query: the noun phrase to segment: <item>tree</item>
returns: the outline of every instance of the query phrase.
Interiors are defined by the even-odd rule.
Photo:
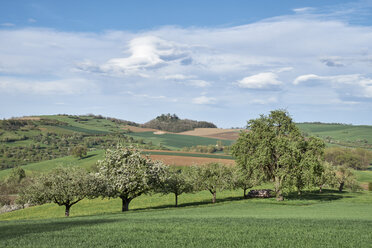
[[[74,147],[71,152],[72,155],[76,157],[79,157],[81,159],[87,155],[87,148],[86,146],[79,145],[75,147]]]
[[[342,192],[344,187],[347,187],[353,189],[356,185],[356,180],[354,175],[350,169],[346,166],[338,166],[338,167],[336,171],[336,178],[339,185],[339,192]]]
[[[212,203],[216,203],[216,195],[217,191],[222,191],[232,187],[232,173],[231,169],[222,164],[216,163],[210,163],[199,167],[195,167],[196,177],[196,184],[198,188],[204,190],[208,190],[212,195]]]
[[[301,153],[299,157],[298,156],[299,160],[293,169],[292,177],[294,185],[297,189],[298,194],[301,194],[302,190],[305,186],[311,187],[312,186],[318,186],[317,182],[322,175],[323,171],[323,167],[324,153],[325,143],[321,139],[314,137],[310,137],[300,144]]]
[[[262,179],[259,175],[255,175],[253,170],[249,170],[251,169],[246,167],[237,165],[232,171],[233,175],[232,183],[234,188],[239,188],[243,189],[243,197],[246,198],[248,197],[247,192],[247,190],[251,188],[260,184],[262,180]]]
[[[317,140],[307,142],[298,129],[287,112],[283,110],[276,110],[270,112],[269,116],[261,115],[260,118],[250,120],[247,125],[248,131],[241,132],[237,141],[232,149],[238,165],[244,166],[250,171],[255,171],[256,174],[262,174],[265,180],[273,181],[277,200],[283,200],[283,190],[295,186],[302,188],[305,183],[304,180],[305,175],[301,175],[303,169],[306,169],[304,173],[309,173],[315,169],[311,167],[318,167],[319,159],[323,145]]]
[[[332,165],[327,162],[324,162],[323,165],[323,171],[320,177],[318,177],[317,184],[319,187],[319,192],[322,193],[322,190],[325,185],[331,186],[332,187],[336,185],[337,185],[336,170]]]
[[[106,197],[121,198],[122,202],[122,211],[129,211],[129,203],[135,198],[154,189],[164,175],[165,167],[163,163],[158,161],[153,161],[146,157],[142,156],[139,150],[133,148],[129,148],[119,145],[114,149],[107,149],[104,160],[98,162],[99,171],[98,174],[101,179],[105,182],[105,189],[102,196]]]
[[[19,184],[26,176],[26,174],[23,168],[17,166],[12,169],[10,174],[6,181],[8,182],[6,183],[17,183]]]
[[[175,197],[175,207],[179,206],[178,205],[178,196],[184,193],[188,193],[193,191],[193,186],[186,174],[185,170],[168,168],[168,169],[165,174],[164,178],[160,184],[157,190],[159,192],[165,194],[173,193]]]
[[[33,179],[31,185],[25,189],[21,191],[20,195],[23,202],[28,202],[32,204],[42,204],[50,202],[54,202],[60,206],[65,206],[65,217],[69,216],[71,206],[77,203],[83,199],[92,195],[92,185],[97,185],[94,181],[94,177],[82,169],[70,168],[62,168],[62,167],[54,170],[47,174],[42,175]]]

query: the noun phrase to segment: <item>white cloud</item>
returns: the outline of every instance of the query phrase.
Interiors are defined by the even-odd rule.
[[[185,83],[188,85],[189,85],[201,88],[207,87],[211,86],[211,83],[203,80],[189,80]]]
[[[174,74],[170,75],[167,75],[163,77],[164,79],[169,80],[183,80],[193,78],[194,76],[185,75],[181,74]]]
[[[305,74],[307,75],[302,75],[297,77],[293,82],[294,85],[297,85],[304,82],[312,80],[317,80],[323,78],[319,76],[314,74]]]
[[[29,18],[28,21],[30,23],[36,23],[37,22],[36,19],[32,18]]]
[[[0,77],[0,88],[1,92],[13,93],[18,94],[25,94],[48,95],[76,95],[90,93],[97,91],[97,87],[91,82],[86,80],[87,79],[76,78],[48,81],[39,81],[21,80],[12,78]]]
[[[12,27],[16,25],[13,23],[5,22],[7,23],[1,23],[0,26],[8,27]]]
[[[216,102],[216,98],[213,97],[201,96],[199,97],[197,97],[192,99],[192,103],[196,104],[203,105],[215,104],[217,101]]]
[[[127,52],[131,55],[123,58],[113,58],[108,61],[100,67],[102,71],[107,72],[122,73],[126,73],[141,70],[141,69],[156,68],[160,66],[163,66],[174,61],[178,61],[183,58],[187,57],[186,51],[179,45],[173,42],[164,40],[159,38],[155,36],[145,36],[132,39],[129,43],[129,47]]]
[[[297,8],[293,9],[294,12],[298,14],[301,14],[313,11],[315,10],[315,8],[309,7],[305,7],[301,8]]]
[[[278,80],[278,76],[274,73],[270,72],[263,72],[265,73],[261,73],[251,76],[245,77],[237,82],[237,85],[242,88],[257,89],[269,89],[276,88],[282,84],[282,82]]]
[[[339,95],[344,98],[372,98],[372,79],[358,74],[343,75],[331,76],[320,76],[313,74],[309,74],[303,75],[297,77],[292,83],[296,85],[303,84],[307,84],[310,82],[314,82],[319,83],[326,84],[330,87],[336,89]]]

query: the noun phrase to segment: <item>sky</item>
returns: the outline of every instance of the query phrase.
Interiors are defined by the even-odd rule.
[[[236,0],[205,1],[144,1],[93,1],[1,0],[0,5],[0,118],[53,114],[86,114],[90,113],[143,123],[163,113],[175,113],[181,118],[210,121],[223,128],[244,127],[247,121],[276,109],[286,109],[296,122],[321,122],[372,125],[372,0],[353,1],[341,0],[303,1],[283,0],[240,1]]]

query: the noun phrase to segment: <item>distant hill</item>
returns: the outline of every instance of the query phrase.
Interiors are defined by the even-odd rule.
[[[349,147],[359,147],[368,149],[372,149],[372,126],[364,125],[353,125],[334,123],[328,123],[312,122],[310,123],[298,123],[296,124],[300,129],[306,136],[316,136],[322,138],[327,144]]]
[[[209,122],[203,121],[198,121],[186,119],[181,119],[175,114],[172,115],[168,113],[169,114],[163,114],[148,122],[142,125],[142,127],[155,129],[165,131],[177,133],[192,130],[196,128],[216,128],[218,127],[214,124]]]

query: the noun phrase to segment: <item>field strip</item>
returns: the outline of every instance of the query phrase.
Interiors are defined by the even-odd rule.
[[[143,153],[151,155],[160,155],[173,156],[192,157],[211,158],[224,159],[231,160],[233,159],[232,156],[228,155],[218,155],[214,154],[196,153],[181,152],[167,151],[159,151],[147,150],[143,152]]]
[[[231,159],[208,158],[204,157],[197,157],[183,156],[163,155],[153,154],[149,157],[153,160],[159,160],[163,162],[168,165],[182,166],[186,166],[199,165],[210,163],[220,163],[228,165],[235,165],[235,161]]]

